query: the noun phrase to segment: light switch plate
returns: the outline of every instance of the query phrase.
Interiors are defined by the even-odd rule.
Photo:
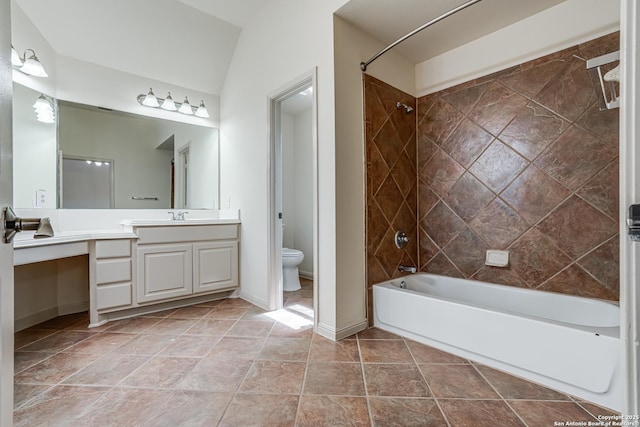
[[[46,204],[46,190],[44,190],[40,189],[36,191],[36,195],[35,206],[38,207],[44,207]]]
[[[502,267],[507,267],[509,263],[509,251],[493,250],[486,250],[486,257],[485,264],[489,266]]]

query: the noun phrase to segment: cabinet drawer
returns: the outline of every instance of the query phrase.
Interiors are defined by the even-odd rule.
[[[168,243],[219,240],[229,240],[236,239],[238,234],[238,228],[237,224],[223,224],[221,225],[185,225],[166,227],[140,227],[136,229],[136,233],[139,237],[138,244]]]
[[[132,288],[131,283],[121,283],[117,284],[98,286],[96,294],[96,305],[98,310],[103,310],[116,307],[120,307],[130,305],[132,304]]]
[[[129,238],[124,240],[100,240],[96,241],[96,258],[104,258],[127,257],[131,256],[131,246]]]
[[[116,259],[98,260],[96,263],[96,283],[101,284],[119,282],[131,281],[131,258],[126,258],[124,259]]]

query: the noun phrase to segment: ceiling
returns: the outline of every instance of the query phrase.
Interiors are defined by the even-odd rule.
[[[48,42],[56,53],[125,72],[212,94],[220,93],[241,29],[267,0],[57,0],[16,0],[13,6],[18,5]]]
[[[394,51],[416,64],[463,45],[483,36],[512,24],[566,0],[483,0],[433,25],[395,47]],[[381,42],[386,46],[429,21],[467,2],[466,0],[351,0],[335,13]]]
[[[215,95],[219,95],[241,31],[269,0],[13,0],[12,8],[17,4],[58,54],[125,72]],[[564,0],[484,0],[420,33],[396,47],[396,51],[414,63],[418,63],[480,37],[559,3]],[[465,0],[350,0],[336,13],[386,45],[426,22],[461,4]]]

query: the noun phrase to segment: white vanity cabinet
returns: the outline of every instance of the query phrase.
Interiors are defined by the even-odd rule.
[[[96,240],[92,243],[95,247],[90,256],[95,256],[95,261],[89,264],[94,267],[93,272],[95,284],[95,307],[100,312],[118,310],[132,306],[132,270],[131,239],[116,239],[114,240]]]
[[[134,227],[134,231],[138,236],[135,253],[136,300],[139,305],[203,294],[234,290],[238,285],[238,224],[194,225],[186,225],[146,226]]]

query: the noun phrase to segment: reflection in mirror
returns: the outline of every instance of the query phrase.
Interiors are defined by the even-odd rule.
[[[66,208],[97,209],[111,208],[114,204],[113,179],[113,161],[101,159],[73,158],[64,157],[62,161],[62,185],[61,193],[62,205]]]
[[[219,149],[217,129],[120,112],[63,101],[53,101],[57,124],[45,124],[37,121],[33,106],[40,93],[14,83],[14,207],[21,208],[43,207],[48,208],[97,208],[96,198],[101,186],[96,183],[89,185],[87,180],[77,177],[78,170],[70,171],[58,170],[58,163],[66,159],[106,160],[111,162],[111,194],[108,206],[105,199],[98,204],[103,208],[219,209]],[[66,196],[81,188],[87,200],[78,194],[70,198]],[[190,152],[189,165],[184,164],[181,153]]]
[[[33,106],[42,93],[14,83],[13,88],[13,156],[14,172],[13,187],[14,201],[13,206],[17,208],[30,208],[34,207],[51,208],[56,208],[57,178],[57,137],[56,123],[45,123],[38,121]],[[53,108],[56,109],[55,100],[53,100]]]
[[[218,134],[216,129],[141,116],[63,101],[59,101],[59,147],[62,158],[110,159],[113,176],[114,198],[112,206],[116,208],[203,208],[218,209]],[[180,153],[188,149],[193,161],[189,164],[188,173],[176,173],[174,162],[181,159]],[[72,208],[65,204],[63,199],[62,208]],[[62,195],[67,192],[63,184]]]

